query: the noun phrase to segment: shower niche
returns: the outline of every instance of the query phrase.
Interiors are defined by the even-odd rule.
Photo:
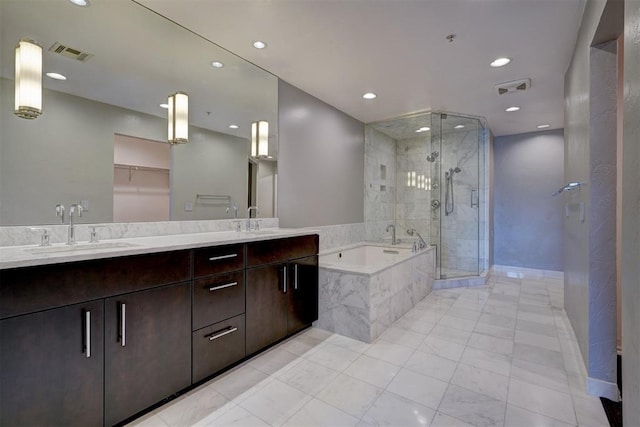
[[[483,119],[456,113],[428,112],[366,125],[365,150],[365,220],[367,241],[390,242],[385,230],[388,224],[394,224],[401,240],[409,241],[405,231],[414,228],[424,237],[429,236],[428,243],[436,247],[437,279],[455,279],[481,275],[488,267],[488,221],[487,153],[489,134]],[[381,164],[386,166],[385,192],[379,192]]]

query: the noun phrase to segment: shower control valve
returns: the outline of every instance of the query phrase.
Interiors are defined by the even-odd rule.
[[[432,200],[431,202],[431,206],[433,210],[439,209],[441,204],[439,200]]]

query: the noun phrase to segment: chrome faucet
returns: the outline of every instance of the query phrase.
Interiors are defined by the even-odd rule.
[[[237,219],[238,216],[237,215],[238,209],[236,204],[234,203],[232,204],[230,204],[230,206],[226,208],[226,213],[229,214],[230,210],[233,209],[234,213],[234,219]]]
[[[396,230],[395,225],[391,224],[388,224],[386,228],[386,232],[389,232],[390,228],[392,231],[392,245],[396,245],[397,244],[396,235]]]
[[[259,211],[259,208],[256,206],[250,206],[247,210],[248,214],[246,226],[246,230],[249,231],[251,230],[251,221],[250,223],[251,216],[251,212],[253,209],[256,213],[256,218]],[[258,223],[256,220],[256,231],[259,227]]]
[[[414,245],[414,252],[418,252],[416,251],[419,250],[426,248],[427,244],[426,243],[422,237],[418,232],[418,231],[414,229],[410,229],[406,231],[408,235],[413,236],[415,232],[419,239],[419,241],[417,249]]]
[[[57,204],[56,207],[56,217],[60,217],[61,219],[61,223],[64,224],[65,216],[65,209],[64,205],[60,204]]]
[[[77,217],[82,217],[83,209],[81,205],[77,204],[72,204],[69,209],[69,223],[68,238],[67,245],[72,245],[76,244],[75,235],[74,214],[77,214]]]

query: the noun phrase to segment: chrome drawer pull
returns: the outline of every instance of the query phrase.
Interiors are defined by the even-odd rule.
[[[294,290],[298,290],[298,264],[294,264]]]
[[[86,353],[86,357],[89,358],[91,357],[91,312],[86,310],[85,315],[85,340],[86,344],[85,349]]]
[[[237,331],[239,329],[236,327],[232,327],[232,326],[220,332],[216,333],[209,337],[209,340],[212,341],[216,339],[220,338],[226,335]]]
[[[239,285],[238,284],[238,282],[234,282],[230,283],[213,287],[209,288],[209,291],[215,291],[231,287]]]
[[[121,309],[121,325],[120,336],[121,346],[124,347],[126,346],[126,305],[125,303],[121,303],[120,309]]]
[[[230,254],[228,255],[224,255],[220,256],[212,257],[209,258],[209,261],[214,261],[226,259],[233,258],[238,256],[238,254]]]

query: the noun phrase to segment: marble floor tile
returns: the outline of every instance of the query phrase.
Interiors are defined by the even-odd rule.
[[[261,357],[253,359],[249,362],[249,365],[261,371],[266,374],[270,375],[287,368],[299,362],[298,355],[290,352],[279,347],[275,347],[262,354]]]
[[[363,381],[380,388],[386,388],[400,370],[399,366],[366,355],[362,355],[351,364],[343,373]]]
[[[456,368],[457,363],[453,361],[433,354],[416,351],[405,364],[404,368],[430,376],[446,382],[450,381]]]
[[[563,370],[550,368],[546,366],[520,359],[512,359],[511,376],[529,383],[552,389],[569,394],[570,390],[568,383],[567,373]]]
[[[537,413],[533,412],[508,404],[506,412],[505,427],[523,427],[527,426],[544,427],[575,427],[575,425],[566,423],[562,421],[553,419]]]
[[[406,369],[402,369],[388,386],[387,390],[435,410],[440,403],[448,385],[446,382]]]
[[[499,338],[488,335],[473,332],[470,337],[467,346],[506,355],[511,355],[513,350],[513,341],[511,340]]]
[[[402,345],[408,347],[415,349],[421,344],[425,337],[425,335],[414,332],[395,326],[391,326],[384,332],[380,335],[379,339],[396,344]]]
[[[524,311],[519,311],[517,316],[518,320],[524,320],[543,324],[550,325],[555,325],[555,320],[553,315],[550,311],[548,314],[544,314],[532,313]]]
[[[149,414],[133,421],[132,423],[128,424],[128,426],[133,427],[171,427],[164,420],[154,413],[153,414]]]
[[[531,345],[547,349],[560,352],[562,351],[561,345],[559,339],[556,337],[529,332],[524,331],[516,329],[515,335],[514,339],[515,343]]]
[[[348,414],[318,399],[312,399],[287,421],[282,425],[285,427],[325,427],[329,426],[342,427],[350,427],[355,426],[359,423],[359,419]]]
[[[572,399],[570,395],[523,381],[513,377],[510,380],[508,399],[508,403],[567,423],[575,425],[577,422],[574,411]]]
[[[302,356],[307,353],[313,350],[324,342],[322,339],[319,339],[307,334],[303,334],[294,337],[284,342],[280,346],[281,348],[299,356]]]
[[[386,426],[419,427],[428,426],[435,414],[435,410],[393,393],[385,391],[378,398],[362,418],[365,423],[372,426]]]
[[[430,427],[474,427],[474,426],[463,421],[442,413],[438,411],[434,417],[434,418]]]
[[[467,342],[471,334],[471,331],[467,331],[438,324],[433,329],[428,336],[435,336],[443,339],[449,341],[461,344],[466,345]]]
[[[491,371],[498,374],[507,376],[510,375],[511,365],[511,357],[504,355],[483,350],[467,347],[461,359],[461,362],[473,366]]]
[[[545,335],[553,337],[557,337],[557,330],[554,324],[544,324],[521,319],[519,318],[516,325],[517,330]]]
[[[589,396],[585,398],[573,396],[573,401],[578,422],[581,427],[608,427],[609,423],[599,398],[593,396]]]
[[[365,382],[344,374],[341,374],[318,394],[317,398],[355,417],[360,418],[368,411],[383,390]]]
[[[209,386],[230,400],[241,400],[272,380],[270,376],[250,365],[246,364],[238,367],[214,379]]]
[[[484,323],[479,322],[476,326],[474,332],[492,336],[503,339],[509,340],[513,340],[515,336],[515,329],[511,328],[507,328],[490,324]]]
[[[436,336],[431,335],[426,337],[422,344],[418,347],[418,351],[434,354],[441,357],[454,361],[459,361],[465,349],[464,345],[442,339]]]
[[[483,314],[479,319],[478,323],[491,325],[496,326],[503,328],[515,328],[516,324],[516,320],[512,317],[492,314]]]
[[[438,325],[443,326],[454,328],[470,332],[474,330],[477,321],[473,320],[469,320],[457,317],[455,317],[448,315],[443,316],[438,323]]]
[[[398,366],[403,366],[406,361],[410,358],[414,351],[414,349],[397,344],[387,342],[382,340],[377,340],[365,354],[368,356],[382,360]]]
[[[278,380],[274,380],[238,404],[238,405],[269,424],[280,424],[285,421],[311,399],[311,396],[296,389]]]
[[[462,363],[459,363],[451,381],[451,384],[479,393],[492,397],[498,400],[506,402],[509,382],[509,377],[487,370]]]
[[[210,386],[199,388],[184,395],[175,400],[171,405],[159,411],[157,415],[171,427],[186,426],[192,425],[207,417],[211,413],[221,408],[230,401],[221,394],[217,392]]]
[[[285,383],[309,395],[315,395],[340,374],[337,371],[309,360],[303,360],[291,368],[276,374],[276,378]]]
[[[454,385],[450,385],[447,390],[438,409],[438,411],[478,427],[494,427],[503,426],[505,415],[505,411],[506,403],[493,398],[486,395],[477,393]]]
[[[524,360],[546,366],[550,368],[562,370],[564,367],[564,363],[563,354],[560,352],[527,344],[515,343],[512,356],[516,359]]]
[[[335,334],[325,340],[324,343],[329,344],[333,344],[351,351],[359,353],[363,353],[367,351],[372,345],[370,344],[338,334]]]
[[[433,328],[435,327],[435,323],[428,322],[420,320],[409,318],[405,316],[397,321],[394,326],[401,328],[424,335],[428,335]]]
[[[348,367],[351,363],[359,357],[362,353],[355,352],[333,344],[327,343],[317,348],[312,352],[305,356],[306,359],[332,369],[338,371],[342,371]]]
[[[454,317],[473,321],[477,321],[480,317],[481,313],[477,311],[460,308],[456,308],[452,307],[451,309],[447,311],[446,315]]]
[[[240,406],[235,405],[222,414],[213,414],[209,417],[194,425],[194,427],[264,427],[269,426],[269,424]]]

